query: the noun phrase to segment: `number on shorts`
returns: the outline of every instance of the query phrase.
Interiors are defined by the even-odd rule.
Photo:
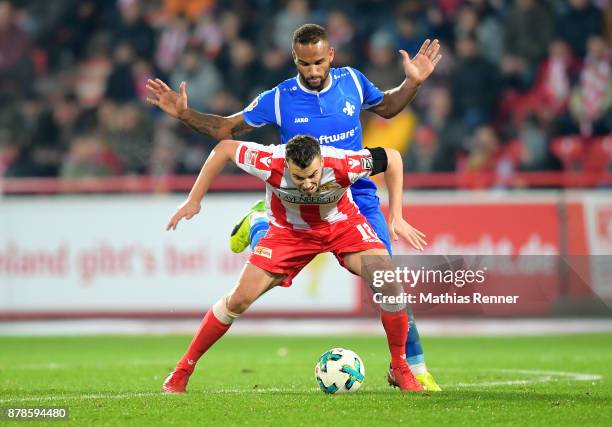
[[[357,228],[361,234],[362,238],[362,240],[366,241],[373,240],[379,240],[377,235],[376,234],[372,229],[368,223],[365,223],[357,225]]]

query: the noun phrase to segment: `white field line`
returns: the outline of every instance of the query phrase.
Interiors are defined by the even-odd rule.
[[[42,396],[18,398],[0,399],[0,404],[16,402],[39,401],[52,401],[75,400],[93,400],[100,399],[104,400],[113,399],[122,399],[138,397],[167,396],[183,396],[180,394],[175,395],[171,394],[164,394],[161,390],[158,392],[141,392],[113,394],[94,394],[76,395],[54,396]],[[193,395],[202,395],[232,394],[251,393],[266,394],[279,393],[314,392],[319,389],[313,387],[308,389],[281,388],[271,387],[272,388],[251,389],[241,388],[199,391]]]
[[[604,378],[600,375],[596,374],[581,373],[560,371],[534,370],[522,369],[479,369],[479,371],[525,375],[527,378],[518,380],[496,381],[489,381],[474,383],[456,383],[451,386],[458,387],[487,387],[503,385],[522,385],[566,380],[571,381],[598,381]]]
[[[112,363],[59,363],[55,362],[37,363],[24,364],[20,365],[0,366],[0,371],[5,368],[7,371],[14,370],[58,370],[65,369],[88,368],[97,368],[104,369],[113,367],[132,366],[165,366],[172,367],[176,362],[169,360],[127,360],[122,362]]]
[[[524,379],[476,382],[472,383],[458,383],[442,384],[448,388],[488,387],[510,385],[521,385],[559,381],[598,381],[602,379],[601,375],[596,374],[556,371],[517,369],[476,369],[475,371],[525,375],[529,377]],[[64,396],[42,396],[0,399],[0,404],[7,403],[82,400],[100,400],[125,399],[143,397],[162,396],[162,392],[137,392],[133,393],[103,394],[68,395]],[[259,388],[253,389],[237,388],[201,391],[194,395],[203,394],[207,395],[252,393],[263,394],[316,392],[318,388],[305,388],[301,389],[287,388]],[[441,371],[465,371],[468,369],[457,368],[439,369]],[[372,391],[388,390],[387,387],[367,388]]]
[[[18,398],[0,399],[0,404],[5,403],[31,402],[46,401],[82,400],[100,399],[104,400],[111,399],[120,399],[138,397],[145,397],[157,395],[161,393],[147,392],[142,392],[140,393],[127,393],[110,395],[112,394],[95,394],[76,396],[77,395],[57,396],[42,396]]]

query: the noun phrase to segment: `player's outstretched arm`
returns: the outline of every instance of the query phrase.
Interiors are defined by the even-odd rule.
[[[235,159],[235,154],[240,142],[233,140],[222,140],[212,151],[205,162],[186,200],[179,206],[170,219],[166,226],[166,230],[175,230],[178,223],[184,218],[188,220],[200,212],[202,199],[207,192],[213,180],[223,169],[226,163]]]
[[[392,239],[396,241],[401,237],[410,243],[414,248],[422,251],[427,244],[424,238],[425,234],[408,224],[403,218],[403,165],[401,155],[397,150],[385,148],[387,156],[387,168],[384,174],[389,196],[389,209],[388,228]]]
[[[402,50],[399,51],[402,57],[403,67],[406,78],[399,86],[385,92],[383,100],[377,105],[369,110],[385,118],[392,118],[405,108],[414,98],[421,85],[431,74],[441,58],[439,41],[436,39],[431,42],[428,38],[422,45],[418,53],[411,59],[406,51]]]
[[[234,138],[249,131],[254,128],[245,122],[241,112],[225,117],[217,115],[201,113],[188,107],[188,100],[185,82],[180,83],[179,92],[173,91],[166,83],[159,79],[148,79],[146,86],[152,95],[146,98],[146,102],[150,104],[158,107],[171,116],[182,121],[186,125],[196,131],[210,136],[217,140]]]

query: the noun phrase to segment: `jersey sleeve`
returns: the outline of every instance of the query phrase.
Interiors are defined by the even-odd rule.
[[[273,88],[273,89],[263,92],[252,101],[242,112],[245,122],[251,126],[256,127],[260,127],[269,124],[277,124],[277,114],[275,106],[278,104],[277,99],[279,97],[278,88]]]
[[[348,68],[354,75],[356,79],[356,84],[358,84],[358,89],[361,91],[362,103],[361,109],[368,109],[379,104],[384,99],[384,93],[377,87],[362,73],[360,71],[353,68]]]
[[[240,144],[236,152],[235,162],[238,167],[251,175],[255,176],[265,181],[271,176],[271,163],[275,146],[266,146],[252,142],[247,142],[245,141]]]
[[[359,151],[345,151],[348,165],[348,176],[351,183],[353,183],[361,178],[365,178],[371,175],[373,171],[373,160],[372,153],[367,149],[363,149]]]
[[[367,149],[363,149],[358,151],[344,150],[329,146],[326,146],[322,148],[322,153],[325,158],[326,166],[331,167],[335,170],[336,175],[341,181],[346,180],[351,184],[360,179],[368,177],[373,173],[374,165],[374,160],[371,151]]]

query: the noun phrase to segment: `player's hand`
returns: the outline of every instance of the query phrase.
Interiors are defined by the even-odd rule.
[[[428,78],[441,58],[439,41],[436,39],[431,42],[428,38],[422,45],[418,53],[411,59],[406,51],[402,50],[399,51],[402,56],[404,72],[407,78],[412,80],[419,84]]]
[[[401,218],[389,218],[388,227],[392,241],[398,241],[400,236],[407,241],[416,249],[422,251],[427,244],[424,233],[413,227],[400,217]]]
[[[166,230],[175,230],[178,223],[184,218],[188,220],[200,212],[201,208],[201,204],[195,201],[188,198],[179,206],[170,219],[166,226]]]
[[[173,117],[180,119],[183,114],[188,110],[188,102],[186,90],[186,82],[181,82],[178,93],[174,91],[165,83],[161,79],[147,80],[146,87],[153,95],[146,98],[147,103],[158,107]]]

